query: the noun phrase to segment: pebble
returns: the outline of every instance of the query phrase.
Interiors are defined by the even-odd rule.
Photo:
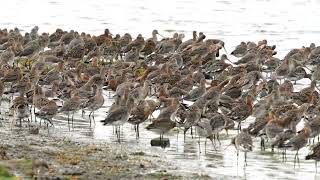
[[[167,138],[163,138],[161,142],[160,139],[161,138],[155,138],[151,140],[151,146],[156,146],[165,148],[166,147],[170,147],[170,140]]]
[[[74,175],[72,176],[77,175],[81,175],[85,173],[86,172],[82,169],[78,167],[63,167],[65,168],[61,168],[59,171],[60,174],[65,175]]]

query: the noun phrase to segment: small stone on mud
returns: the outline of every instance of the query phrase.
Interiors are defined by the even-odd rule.
[[[65,175],[74,175],[72,176],[77,175],[81,175],[85,173],[84,170],[83,170],[78,167],[66,167],[59,170],[59,172],[60,174]]]
[[[136,152],[129,154],[131,155],[142,156],[147,155],[145,153],[140,151],[141,152]]]
[[[151,146],[157,146],[165,148],[165,147],[169,147],[170,145],[170,140],[168,138],[164,138],[160,140],[160,138],[155,138],[151,140]]]
[[[30,127],[29,133],[32,134],[36,135],[39,134],[39,128],[37,127]]]
[[[102,172],[100,171],[96,171],[95,174],[98,175],[102,175]]]

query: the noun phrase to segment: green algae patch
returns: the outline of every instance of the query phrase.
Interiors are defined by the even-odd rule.
[[[3,180],[17,180],[18,178],[12,175],[7,168],[1,165],[0,166],[0,179]]]
[[[79,164],[81,160],[81,157],[77,155],[73,155],[66,153],[60,153],[58,156],[58,163],[62,164],[66,164],[75,165]]]
[[[145,156],[147,154],[141,151],[139,152],[135,152],[130,154],[130,155],[139,156]]]
[[[171,180],[182,179],[182,176],[180,176],[168,173],[169,172],[160,171],[156,171],[158,172],[154,172],[152,173],[146,174],[146,177],[152,179],[166,179]]]
[[[25,158],[20,159],[16,160],[13,160],[12,164],[21,172],[26,175],[30,177],[33,177],[32,165],[33,163],[31,159],[25,157]]]

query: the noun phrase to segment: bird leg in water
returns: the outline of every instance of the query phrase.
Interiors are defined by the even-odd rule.
[[[199,135],[198,143],[199,149],[199,153],[201,153],[200,142],[200,137]]]
[[[22,127],[22,118],[19,118],[19,127]]]
[[[32,104],[29,110],[30,112],[31,123],[32,121]]]
[[[136,135],[136,139],[139,139],[139,124],[136,124],[135,127]]]
[[[82,108],[82,118],[84,116],[85,112]]]
[[[179,132],[179,128],[177,128],[177,144],[179,141],[178,140]]]
[[[206,153],[206,148],[207,142],[207,138],[205,138],[205,155]]]
[[[190,129],[191,127],[191,136],[193,140],[193,129],[191,125]]]
[[[247,166],[247,152],[244,153],[245,161],[245,166]]]
[[[33,106],[33,114],[35,114],[35,106]],[[37,122],[36,117],[35,115],[35,122]]]
[[[297,151],[294,158],[294,167],[295,169],[296,160],[298,163],[300,169],[300,166],[298,154],[298,149]]]
[[[27,121],[28,119],[28,128],[30,131],[30,119],[28,117]]]
[[[121,143],[121,128],[120,130],[121,127],[119,125],[118,129],[119,127],[118,134],[118,142]]]
[[[237,150],[237,167],[238,165],[239,154],[239,150]]]
[[[264,139],[265,138],[261,137],[261,143],[260,141],[261,146],[261,150],[265,150],[265,144]],[[273,151],[273,146],[272,148],[272,153]]]
[[[68,118],[67,116],[68,123],[68,127],[70,132],[70,123],[69,120],[70,122],[69,118],[70,120],[69,113],[68,111]]]
[[[73,122],[74,116],[74,111],[72,114],[72,128],[74,128]]]
[[[216,136],[220,146],[221,146],[221,143],[219,137],[219,133],[217,133]]]
[[[49,123],[46,124],[47,130],[48,136],[49,134]]]
[[[238,134],[240,130],[241,132],[241,121],[239,121],[238,126]]]
[[[115,126],[116,130],[115,129],[116,133],[118,143],[121,143],[121,140],[119,139],[121,139],[120,126],[116,126],[116,128]]]

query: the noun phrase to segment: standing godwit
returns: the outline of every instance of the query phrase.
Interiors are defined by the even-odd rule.
[[[103,125],[111,125],[116,126],[116,129],[117,139],[120,144],[121,139],[120,138],[121,134],[120,130],[120,126],[127,122],[129,118],[131,111],[134,105],[134,99],[128,95],[128,94],[127,90],[126,93],[124,95],[124,101],[125,103],[117,105],[116,107],[111,110],[110,109],[107,116],[104,120],[100,121],[103,122]]]
[[[245,167],[247,164],[247,152],[248,152],[252,151],[253,145],[253,143],[251,135],[249,134],[247,129],[243,129],[234,139],[234,144],[237,150],[237,158],[240,150],[241,151],[244,152],[245,162]]]
[[[317,161],[320,161],[320,143],[319,143],[312,148],[312,153],[306,156],[305,159],[308,160],[312,159],[315,160],[315,168],[317,173]]]
[[[296,163],[296,159],[300,167],[298,153],[300,149],[304,147],[308,142],[308,138],[310,137],[311,132],[310,127],[306,126],[300,131],[302,132],[299,133],[295,136],[291,138],[288,142],[284,144],[284,147],[289,148],[296,151],[295,157],[294,159],[294,163]]]

